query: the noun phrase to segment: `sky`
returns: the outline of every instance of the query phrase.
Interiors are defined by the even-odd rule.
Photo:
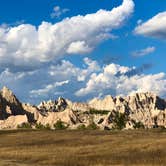
[[[0,5],[0,87],[6,86],[12,90],[21,101],[36,104],[43,100],[56,99],[60,96],[75,101],[86,101],[95,97],[101,98],[107,95],[117,96],[118,95],[123,96],[130,95],[137,92],[152,92],[166,99],[166,68],[165,64],[166,36],[166,1],[160,0],[153,0],[149,1],[141,0],[95,0],[91,1],[87,0],[14,0],[1,0]]]

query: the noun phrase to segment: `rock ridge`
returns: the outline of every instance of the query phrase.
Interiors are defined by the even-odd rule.
[[[13,92],[4,86],[0,92],[0,129],[17,129],[17,127],[28,127],[36,128],[36,126],[41,127],[47,126],[47,128],[53,129],[59,125],[56,124],[60,123],[62,128],[62,124],[67,128],[72,129],[94,127],[94,126],[99,129],[125,129],[148,128],[155,128],[159,127],[166,128],[166,101],[158,96],[150,92],[142,93],[137,93],[124,97],[116,96],[118,97],[113,97],[109,95],[104,97],[103,99],[99,99],[95,98],[87,102],[88,103],[74,102],[60,97],[56,100],[52,101],[43,101],[37,106],[25,103],[21,103],[14,94]]]

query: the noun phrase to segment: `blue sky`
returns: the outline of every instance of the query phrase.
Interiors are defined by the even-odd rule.
[[[0,4],[0,71],[1,87],[5,85],[12,89],[21,100],[26,102],[37,103],[42,100],[54,99],[61,95],[72,100],[85,101],[93,97],[101,97],[105,95],[127,95],[134,92],[140,92],[151,91],[163,97],[166,97],[166,69],[165,65],[166,33],[166,1],[160,0],[148,2],[144,0],[135,1],[129,0],[95,0],[91,1],[87,0],[31,0],[2,0]]]

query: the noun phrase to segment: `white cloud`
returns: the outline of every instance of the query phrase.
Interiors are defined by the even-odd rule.
[[[156,49],[155,47],[151,46],[152,47],[148,47],[144,49],[132,52],[132,54],[131,52],[132,56],[139,57],[140,56],[144,56],[154,52]]]
[[[65,80],[67,81],[57,82],[56,82],[52,84],[46,85],[44,88],[35,90],[31,90],[30,93],[32,98],[42,96],[46,96],[51,92],[55,93],[56,88],[64,85],[69,83],[69,80]]]
[[[133,67],[129,67],[113,64],[105,65],[102,67],[95,61],[88,58],[83,58],[84,64],[82,67],[78,67],[70,62],[65,60],[62,61],[61,64],[44,68],[39,69],[33,72],[19,72],[13,73],[8,69],[4,70],[0,75],[0,85],[1,87],[5,85],[12,89],[19,98],[23,101],[35,103],[39,102],[42,100],[55,99],[58,95],[62,95],[66,98],[77,101],[85,101],[91,98],[98,96],[102,96],[110,94],[114,96],[117,95],[127,95],[134,92],[153,92],[162,97],[166,97],[166,77],[165,73],[151,74],[140,74],[139,68]]]
[[[7,67],[5,70],[0,73],[0,77],[1,83],[5,83],[3,84],[8,83],[9,84],[10,83],[11,84],[15,81],[17,81],[24,78],[24,77],[32,75],[37,71],[24,72],[20,72],[12,73]]]
[[[130,68],[114,64],[110,64],[110,65],[105,66],[102,71],[98,74],[94,73],[91,75],[84,88],[82,88],[75,93],[77,97],[78,96],[81,97],[90,95],[93,96],[98,96],[98,94],[102,94],[123,95],[127,95],[134,92],[153,92],[161,96],[166,96],[166,77],[165,73],[161,73],[152,75],[153,74],[147,75],[143,75],[145,74],[130,76],[129,78],[126,73],[134,69],[136,67]],[[120,75],[118,74],[121,73]]]
[[[79,88],[80,88],[83,83],[84,86],[84,82],[88,79],[90,74],[94,72],[96,73],[101,70],[99,64],[95,61],[92,60],[87,57],[83,59],[84,63],[83,62],[84,66],[80,67],[75,66],[75,65],[68,61],[64,60],[59,64],[57,65],[51,65],[50,67],[43,69],[39,69],[37,74],[33,75],[29,82],[30,83],[32,83],[31,85],[30,92],[28,95],[30,95],[31,99],[37,99],[38,101],[42,100],[39,98],[46,99],[50,98],[54,99],[56,95],[57,96],[60,95],[64,95],[68,98],[74,97],[74,92]],[[57,86],[57,82],[60,83],[64,83],[65,86]],[[35,80],[33,79],[38,80],[35,84],[31,82]],[[67,79],[68,83],[66,83]],[[42,78],[44,77],[45,79]]]
[[[53,9],[53,11],[50,16],[52,17],[50,18],[58,18],[62,15],[69,11],[69,9],[65,8],[63,9],[59,6],[55,6]]]
[[[67,50],[67,53],[72,54],[80,54],[78,53],[83,54],[88,53],[92,51],[93,48],[91,48],[87,45],[86,45],[85,41],[79,41],[75,42],[72,42],[69,46]]]
[[[160,13],[148,20],[148,21],[137,26],[134,31],[137,35],[138,34],[150,37],[158,38],[162,39],[166,39],[166,12],[162,12]]]
[[[99,64],[98,65],[97,61],[94,61],[86,57],[84,59],[84,64],[86,65],[85,68],[81,68],[74,66],[71,62],[63,60],[62,60],[61,64],[54,66],[52,65],[49,69],[49,75],[53,77],[58,77],[63,79],[76,78],[77,81],[85,81],[85,80],[91,73],[100,71],[101,70]]]
[[[104,40],[114,37],[110,33],[112,30],[121,27],[126,19],[131,15],[134,9],[134,4],[132,0],[124,0],[121,6],[114,8],[110,11],[104,10],[100,10],[93,14],[88,14],[84,16],[80,15],[65,19],[60,22],[53,24],[46,22],[42,22],[42,24],[38,27],[28,24],[24,24],[17,26],[4,28],[0,26],[0,64],[3,64],[3,66],[13,66],[17,67],[21,66],[23,67],[28,66],[32,67],[37,67],[37,66],[47,62],[59,60],[68,54],[78,53],[86,53],[93,50],[97,45]]]

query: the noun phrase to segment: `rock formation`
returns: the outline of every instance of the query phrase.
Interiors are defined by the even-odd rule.
[[[13,115],[9,117],[5,120],[0,120],[0,129],[17,129],[18,127],[19,126],[20,126],[25,123],[25,124],[28,123],[28,119],[26,115],[21,115],[13,116]]]
[[[66,100],[60,97],[61,98],[57,98],[59,99],[54,101],[48,100],[50,101],[45,101],[41,102],[38,106],[38,109],[43,112],[55,112],[64,111],[66,109],[67,105],[67,104]]]
[[[13,93],[13,92],[6,87],[2,87],[4,88],[0,91],[0,120],[2,120],[8,118],[10,116],[15,115],[13,116],[20,115],[24,115],[25,113],[25,112],[22,107],[22,105]]]
[[[153,94],[149,92],[145,93],[138,93],[125,97],[117,97],[107,96],[103,99],[99,99],[95,98],[86,103],[72,102],[66,99],[62,98],[58,98],[58,100],[52,101],[45,101],[41,102],[38,106],[33,106],[29,104],[21,103],[13,93],[12,91],[5,87],[0,91],[0,129],[15,129],[23,124],[27,124],[35,129],[35,125],[38,124],[45,126],[49,126],[50,128],[54,128],[54,126],[59,120],[63,123],[70,129],[75,129],[82,125],[86,127],[92,124],[96,126],[101,129],[122,129],[147,128],[154,128],[161,127],[166,128],[166,101]]]
[[[37,119],[37,123],[39,123],[43,125],[45,125],[49,124],[50,127],[53,128],[54,124],[59,120],[68,125],[70,125],[70,127],[71,127],[76,124],[79,123],[79,120],[73,111],[69,109],[65,109],[64,111],[58,112],[48,112],[47,115],[43,116],[39,116],[38,121]]]

